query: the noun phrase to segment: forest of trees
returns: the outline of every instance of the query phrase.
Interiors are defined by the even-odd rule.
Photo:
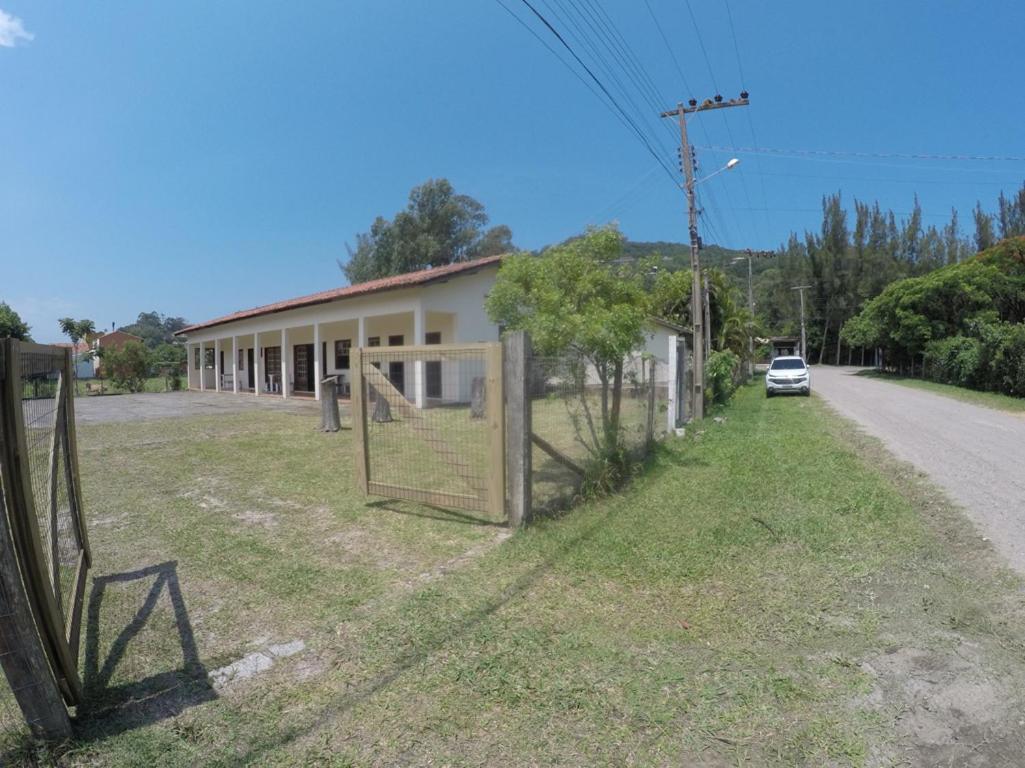
[[[944,266],[958,263],[1004,238],[1025,235],[1025,185],[1011,198],[1000,195],[995,213],[988,213],[978,203],[973,213],[974,235],[964,236],[955,210],[945,227],[925,226],[917,197],[910,215],[899,220],[892,211],[883,211],[879,205],[854,200],[853,216],[845,209],[840,193],[823,198],[823,217],[820,232],[806,232],[802,238],[793,234],[774,258],[757,261],[755,287],[756,319],[763,334],[797,334],[799,330],[799,298],[792,286],[811,285],[805,296],[809,359],[813,362],[845,362],[855,349],[840,336],[843,325],[895,280],[924,275]],[[740,268],[730,270],[739,278]]]

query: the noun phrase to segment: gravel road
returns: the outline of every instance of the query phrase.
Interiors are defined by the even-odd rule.
[[[855,374],[860,369],[817,366],[812,369],[813,389],[839,413],[857,423],[868,433],[882,440],[892,453],[922,470],[964,508],[982,535],[987,536],[1015,569],[1025,575],[1025,417],[978,406],[943,396]]]

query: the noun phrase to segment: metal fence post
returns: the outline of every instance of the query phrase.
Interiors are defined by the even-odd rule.
[[[508,519],[510,527],[519,527],[530,522],[532,503],[532,448],[531,437],[532,419],[529,386],[531,375],[531,346],[528,334],[524,331],[515,331],[506,334],[503,341],[506,418],[506,465],[505,474],[508,491]]]

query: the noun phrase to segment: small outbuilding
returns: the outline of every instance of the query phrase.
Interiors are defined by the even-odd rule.
[[[801,354],[800,349],[800,341],[799,337],[791,336],[778,336],[769,338],[770,353],[769,362],[778,357],[785,356],[796,356]]]

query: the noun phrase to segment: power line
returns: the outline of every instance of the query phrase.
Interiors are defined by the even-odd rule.
[[[1025,156],[995,155],[967,155],[915,153],[911,154],[890,152],[866,152],[835,150],[789,149],[759,147],[725,147],[713,145],[699,147],[703,149],[717,151],[732,151],[759,154],[841,157],[884,159],[967,161],[1006,162],[1025,162]]]
[[[626,121],[621,114],[614,109],[606,100],[598,90],[563,58],[557,51],[528,24],[511,10],[502,0],[495,0],[503,9],[536,39],[578,79],[620,122],[623,126],[630,130],[631,126]]]
[[[738,40],[731,10],[729,0],[724,0],[730,30],[736,58],[741,87],[746,90],[748,85],[744,73]],[[759,143],[756,134],[753,119],[749,110],[745,110],[745,114],[753,142],[757,149]],[[767,205],[767,198],[764,180],[759,174],[759,184],[763,207]],[[767,212],[764,214],[766,228],[769,224]],[[759,161],[757,166],[760,171],[761,166]]]
[[[672,48],[669,43],[668,39],[651,6],[649,0],[644,0],[645,5],[651,18],[655,25],[667,50],[669,53],[684,86],[689,95],[692,91],[683,72],[682,68]]]
[[[679,188],[678,182],[670,169],[656,152],[648,140],[608,89],[580,57],[564,38],[540,12],[527,0],[520,0],[554,36],[584,70],[630,124],[634,132],[645,148],[663,168],[675,187]]]

